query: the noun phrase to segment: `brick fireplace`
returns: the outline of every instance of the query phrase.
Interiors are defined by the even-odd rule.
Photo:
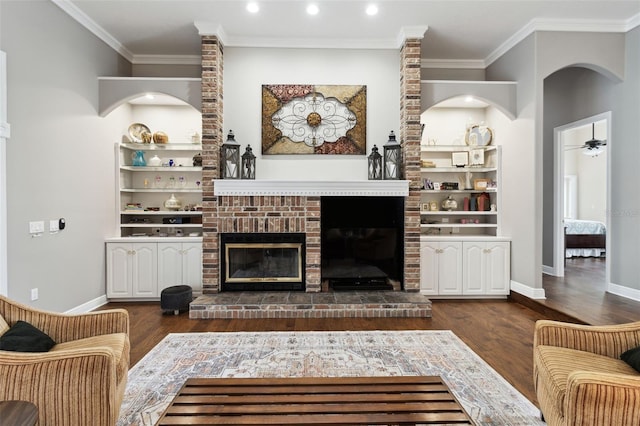
[[[216,35],[202,35],[202,94],[203,194],[203,292],[211,294],[222,291],[221,250],[221,234],[236,233],[289,233],[304,234],[305,255],[304,260],[305,292],[321,292],[321,205],[323,196],[403,196],[403,216],[404,229],[402,244],[402,270],[403,290],[416,293],[419,289],[420,268],[419,255],[420,233],[419,207],[421,182],[420,177],[420,38],[406,40],[400,51],[400,95],[399,110],[401,126],[399,133],[403,149],[403,165],[405,181],[303,182],[295,182],[267,181],[220,181],[219,149],[223,141],[223,46]]]

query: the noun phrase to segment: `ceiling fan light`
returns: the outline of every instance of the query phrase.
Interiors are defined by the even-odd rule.
[[[595,148],[590,148],[583,150],[583,154],[587,156],[594,157],[595,157],[602,153],[604,151],[599,147],[593,147]]]

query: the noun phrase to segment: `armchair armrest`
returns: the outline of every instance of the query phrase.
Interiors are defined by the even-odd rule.
[[[640,424],[640,376],[632,376],[626,375],[578,371],[569,375],[565,400],[565,406],[564,417],[567,421],[566,425],[605,424],[614,424],[618,426],[632,426]]]
[[[618,358],[625,351],[640,345],[640,322],[616,325],[598,326],[583,325],[547,320],[538,320],[536,324],[534,334],[534,348],[538,345],[544,345],[562,347],[594,353],[614,358]]]
[[[129,334],[129,321],[128,312],[123,309],[115,309],[92,312],[84,314],[72,315],[52,312],[38,309],[12,301],[0,295],[0,312],[6,321],[11,324],[19,320],[27,321],[50,336],[56,343],[60,343],[103,334],[122,333]]]
[[[94,425],[114,425],[120,409],[117,399],[116,357],[112,350],[105,347],[74,349],[41,353],[24,353],[0,351],[0,400],[23,400],[33,402],[39,409],[39,424],[73,425],[84,424],[89,418]]]

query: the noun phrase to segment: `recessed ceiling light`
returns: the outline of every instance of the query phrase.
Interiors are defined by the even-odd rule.
[[[464,101],[469,103],[473,101],[475,99],[471,96],[466,96],[464,99]]]
[[[152,94],[150,93],[146,93],[148,94],[145,94],[145,98],[151,100],[152,100],[156,97]]]
[[[249,2],[246,7],[247,11],[251,13],[256,13],[260,11],[259,4],[256,2]]]
[[[377,15],[378,11],[378,9],[377,5],[373,4],[369,4],[366,9],[366,13],[367,15],[372,16]]]
[[[306,12],[310,15],[316,15],[319,13],[319,9],[317,5],[315,4],[309,4],[306,9]]]

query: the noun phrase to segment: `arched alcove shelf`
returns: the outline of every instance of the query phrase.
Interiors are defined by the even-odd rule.
[[[517,114],[517,105],[516,98],[517,82],[491,81],[467,81],[445,80],[421,80],[421,106],[423,112],[441,102],[448,99],[459,96],[472,96],[484,100],[497,108],[512,120],[516,118]]]
[[[146,77],[99,77],[99,114],[102,118],[107,115],[114,109],[125,102],[143,95],[146,93],[161,93],[169,95],[182,100],[201,112],[201,78],[168,78]]]

